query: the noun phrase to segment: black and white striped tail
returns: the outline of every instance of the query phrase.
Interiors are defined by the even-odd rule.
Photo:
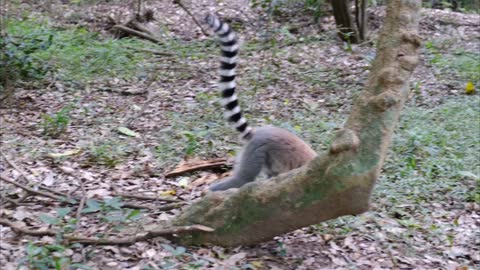
[[[235,79],[235,75],[239,45],[236,34],[232,30],[228,24],[221,21],[214,15],[210,14],[206,16],[206,22],[219,38],[221,47],[220,70],[219,69],[220,78],[218,85],[222,95],[222,104],[225,109],[225,117],[236,130],[241,133],[241,139],[247,141],[253,136],[253,129],[248,124],[241,111],[235,91],[236,87]]]

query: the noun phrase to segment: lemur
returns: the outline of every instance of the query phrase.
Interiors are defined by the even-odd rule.
[[[207,24],[215,33],[219,39],[221,47],[220,68],[219,72],[220,78],[218,86],[222,96],[222,104],[225,109],[225,117],[230,124],[241,134],[240,137],[245,144],[240,154],[237,155],[232,176],[224,179],[220,182],[212,185],[209,189],[212,191],[226,190],[232,188],[238,188],[247,183],[254,181],[257,176],[262,172],[269,178],[302,166],[315,157],[316,153],[303,141],[293,134],[286,130],[272,126],[266,126],[255,128],[250,127],[246,120],[243,116],[235,93],[236,87],[235,78],[235,74],[238,57],[239,45],[236,34],[227,23],[220,21],[215,15],[209,14],[205,19]]]

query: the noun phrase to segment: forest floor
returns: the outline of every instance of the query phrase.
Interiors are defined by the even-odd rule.
[[[10,5],[10,20],[7,29],[17,43],[9,49],[19,58],[13,107],[0,109],[1,145],[0,170],[2,177],[41,191],[55,190],[70,197],[89,198],[83,211],[62,201],[31,194],[21,200],[25,191],[2,180],[0,188],[0,217],[25,228],[38,229],[50,228],[60,232],[74,231],[85,236],[125,235],[171,219],[182,209],[160,210],[167,202],[118,197],[119,193],[147,196],[160,196],[190,202],[199,197],[209,184],[225,175],[239,146],[236,135],[224,122],[215,85],[219,49],[213,39],[204,35],[184,10],[169,1],[147,1],[157,20],[148,24],[162,43],[156,44],[134,38],[114,39],[107,16],[126,21],[131,12],[130,4],[117,3],[91,4],[86,3],[40,5],[33,0]],[[16,234],[7,226],[0,226],[0,265],[7,269],[86,269],[480,269],[480,155],[480,99],[477,94],[467,95],[464,90],[469,82],[480,88],[480,15],[423,8],[419,34],[425,39],[420,62],[410,82],[412,91],[372,198],[371,211],[357,216],[347,216],[294,231],[253,247],[181,247],[161,238],[125,246],[69,245],[52,236],[37,237]],[[243,41],[239,71],[239,96],[247,117],[253,125],[273,124],[293,131],[319,151],[326,150],[336,130],[341,127],[368,76],[370,65],[375,56],[375,47],[370,43],[355,45],[344,44],[336,38],[333,17],[321,17],[318,23],[300,6],[281,7],[270,20],[265,12],[240,0],[219,1],[201,0],[185,4],[199,18],[208,11],[215,11],[232,23]],[[225,167],[166,177],[180,163],[225,158]],[[369,9],[370,33],[374,44],[385,13],[383,7]],[[135,204],[141,211],[124,208],[125,203]]]

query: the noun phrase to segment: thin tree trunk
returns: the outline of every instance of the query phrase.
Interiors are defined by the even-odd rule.
[[[367,0],[361,0],[360,5],[360,17],[359,22],[360,20],[360,26],[358,27],[358,31],[361,42],[367,40],[368,30],[368,23],[367,4],[368,6]]]
[[[367,38],[367,33],[368,29],[367,20],[368,17],[366,13],[367,4],[367,0],[360,0],[360,5],[358,5],[358,0],[355,1],[356,5],[356,17],[357,27],[359,35],[359,40],[364,42]]]
[[[347,42],[354,43],[359,43],[358,33],[354,24],[350,11],[349,5],[349,1],[345,0],[332,0],[331,3],[335,20],[337,26],[339,37],[343,40]]]
[[[418,50],[420,46],[420,39],[417,34],[421,1],[407,0],[388,1],[386,21],[379,38],[377,54],[364,90],[353,107],[352,112],[345,126],[337,135],[328,153],[322,153],[306,166],[269,180],[252,182],[242,187],[221,192],[211,192],[190,206],[173,221],[173,225],[182,225],[201,224],[215,229],[215,232],[192,232],[175,239],[184,244],[212,244],[226,246],[249,245],[261,242],[290,231],[344,215],[353,215],[368,211],[370,195],[383,163],[392,134],[402,108],[409,92],[408,81],[418,61]]]

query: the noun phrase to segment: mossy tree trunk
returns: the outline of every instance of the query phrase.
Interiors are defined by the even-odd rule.
[[[173,221],[171,225],[183,225],[200,224],[214,228],[214,232],[195,232],[176,239],[183,244],[212,244],[224,246],[249,245],[261,242],[290,231],[341,216],[359,214],[368,210],[370,195],[383,163],[392,134],[402,108],[409,92],[408,83],[410,76],[418,61],[418,50],[421,43],[417,33],[421,0],[399,0],[388,2],[386,21],[378,41],[377,52],[365,89],[354,105],[350,116],[345,126],[337,135],[328,152],[322,153],[306,166],[269,180],[250,183],[238,189],[210,193],[190,206]]]

